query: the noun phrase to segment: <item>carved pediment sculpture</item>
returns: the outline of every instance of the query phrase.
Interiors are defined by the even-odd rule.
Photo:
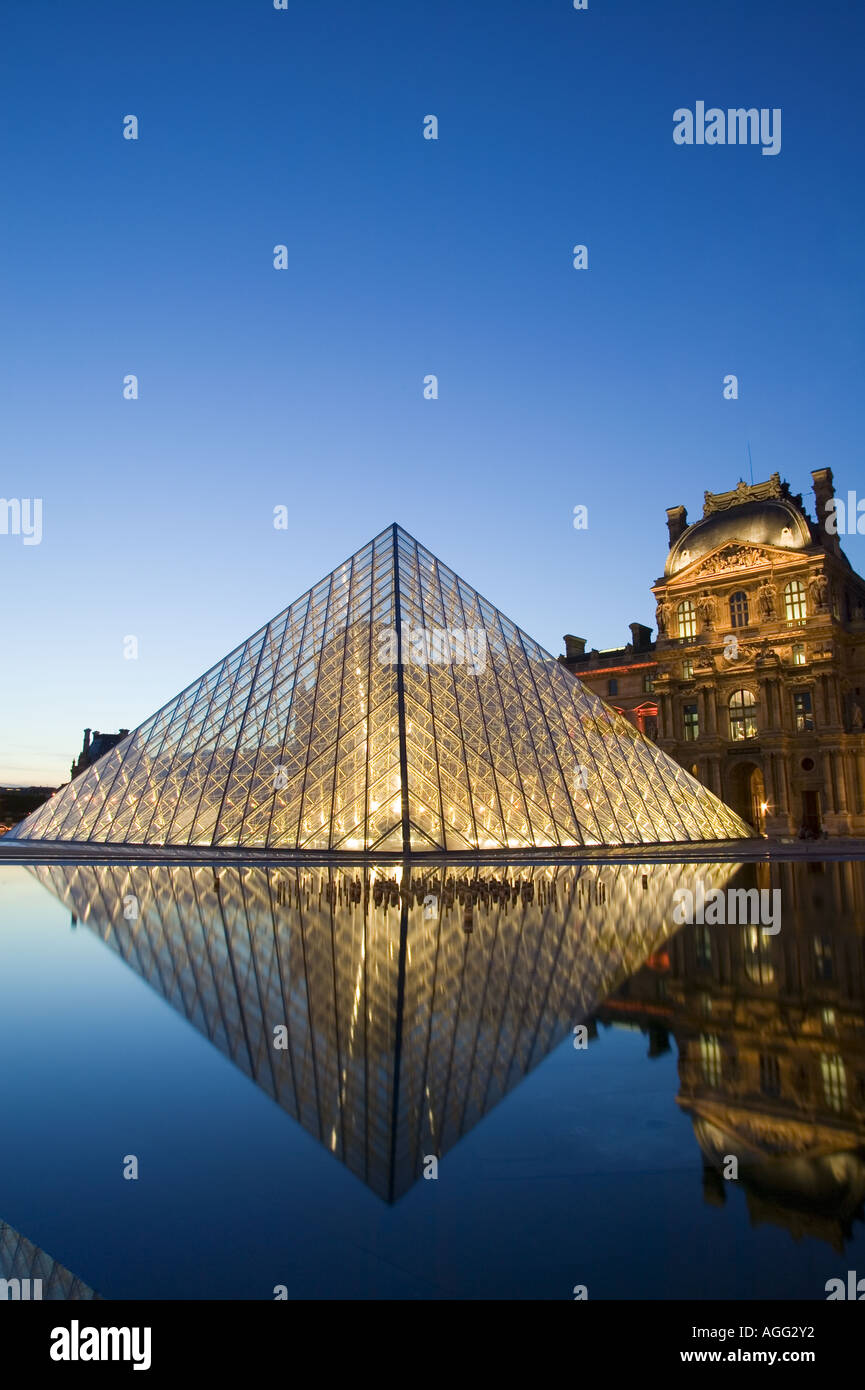
[[[743,666],[753,665],[762,652],[760,647],[753,643],[748,643],[737,640],[734,650],[736,655],[731,654],[723,664],[723,669],[729,670],[729,662],[734,661]]]
[[[772,555],[763,547],[732,543],[724,546],[704,559],[696,568],[694,572],[695,576],[718,574],[733,570],[748,568],[772,564]]]

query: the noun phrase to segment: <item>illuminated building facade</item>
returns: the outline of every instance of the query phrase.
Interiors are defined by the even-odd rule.
[[[706,493],[702,518],[689,526],[684,506],[668,509],[669,549],[663,576],[655,583],[657,637],[611,653],[585,653],[582,639],[567,637],[564,664],[583,682],[644,728],[650,719],[660,746],[761,833],[780,838],[820,834],[863,835],[865,821],[865,582],[851,567],[832,528],[834,486],[831,469],[813,472],[817,519],[815,523],[779,476],[721,494]]]

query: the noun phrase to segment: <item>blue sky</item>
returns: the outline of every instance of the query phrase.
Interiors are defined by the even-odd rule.
[[[480,0],[272,6],[272,0],[156,0],[129,7],[93,0],[85,6],[19,4],[3,13],[0,96],[4,182],[1,496],[44,499],[42,544],[0,534],[4,671],[0,704],[0,782],[55,784],[66,777],[84,727],[133,727],[390,522],[397,520],[554,653],[567,630],[602,648],[626,640],[629,620],[653,622],[652,583],[666,556],[665,508],[682,502],[698,517],[704,488],[721,492],[748,475],[747,441],[757,480],[777,471],[808,493],[811,468],[833,466],[839,491],[865,488],[862,472],[863,299],[860,74],[865,22],[859,5],[739,0],[713,7],[682,0],[593,0],[579,13],[568,0]],[[782,152],[765,158],[758,147],[674,145],[673,110],[706,105],[782,108]],[[845,541],[851,562],[865,570],[865,537]],[[739,400],[722,399],[724,374],[739,376]],[[574,244],[589,246],[589,270],[572,268]],[[123,116],[138,115],[139,140],[122,139]],[[439,140],[422,139],[425,115],[439,117]],[[288,246],[289,269],[273,270],[273,246]],[[287,533],[271,524],[277,504],[292,512]],[[139,660],[123,660],[123,637],[138,636]],[[122,398],[126,374],[139,376],[139,400]],[[439,376],[439,400],[422,398],[426,374]],[[577,503],[589,506],[589,530],[572,528]]]

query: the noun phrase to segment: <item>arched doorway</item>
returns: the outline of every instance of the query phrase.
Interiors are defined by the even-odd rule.
[[[753,762],[745,761],[736,765],[730,772],[728,781],[729,787],[728,802],[740,817],[754,827],[757,834],[763,835],[766,811],[765,786],[761,768]]]

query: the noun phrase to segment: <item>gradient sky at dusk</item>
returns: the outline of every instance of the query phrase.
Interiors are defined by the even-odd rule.
[[[3,183],[2,496],[43,498],[43,543],[0,534],[3,676],[0,698],[0,782],[55,784],[65,779],[84,725],[111,730],[137,724],[389,523],[399,522],[553,653],[567,630],[602,648],[626,641],[628,621],[654,622],[650,584],[664,569],[667,507],[682,502],[696,520],[705,488],[722,492],[748,476],[747,441],[757,481],[776,471],[809,494],[811,469],[831,465],[839,492],[865,491],[862,452],[863,317],[861,69],[865,22],[860,4],[595,0],[578,13],[569,0],[412,0],[272,6],[272,0],[154,0],[138,5],[8,5],[0,23]],[[672,139],[674,109],[709,105],[782,108],[782,152],[769,158],[756,147],[677,147]],[[842,542],[854,566],[865,572],[865,536]],[[273,507],[286,503],[293,518],[288,532],[273,530]],[[588,244],[589,271],[573,270],[571,247]],[[740,400],[722,399],[724,374],[738,374]],[[140,377],[140,400],[122,400],[126,373]],[[138,115],[140,140],[122,139],[122,118]],[[425,374],[439,375],[440,399],[423,400]],[[441,122],[437,143],[421,138],[427,113]],[[589,506],[589,530],[572,529],[576,503]],[[273,270],[275,244],[288,245],[290,269]],[[125,635],[139,637],[139,660],[123,660]]]

